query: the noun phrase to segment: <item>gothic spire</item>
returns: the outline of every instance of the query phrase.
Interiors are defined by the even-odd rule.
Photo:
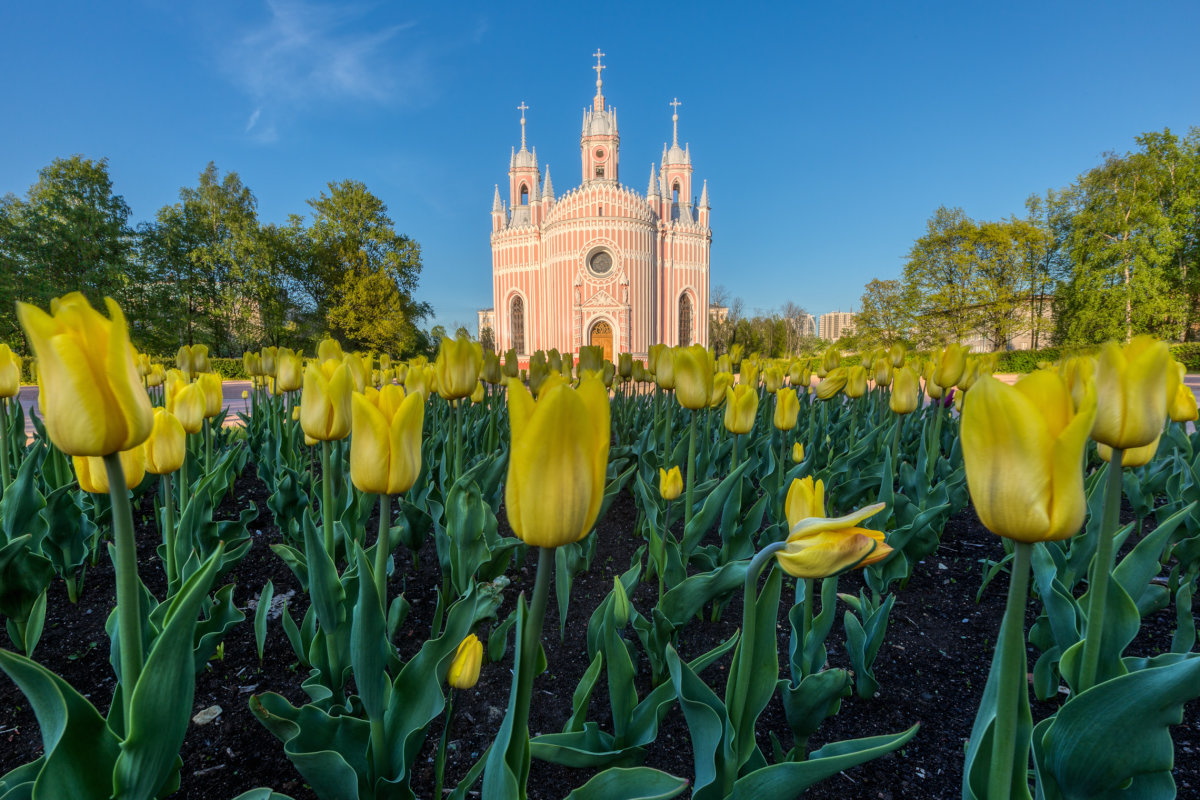
[[[547,165],[546,174],[544,184],[543,197],[551,201],[554,201],[554,190],[551,178],[549,165]]]
[[[499,192],[498,185],[496,185],[492,209],[492,213],[499,213],[503,211],[503,206],[500,193]]]
[[[705,178],[702,185],[702,190],[698,206],[700,208],[709,208],[709,201],[707,189],[707,182]]]
[[[648,198],[659,195],[659,191],[655,166],[652,162],[650,169],[650,175],[647,193]]]
[[[606,67],[602,64],[601,60],[606,54],[598,49],[593,55],[597,61],[596,66],[593,67],[597,74],[596,85],[596,93],[593,104],[594,110],[599,111],[604,110],[604,97],[602,91],[602,79],[601,75],[602,71]]]

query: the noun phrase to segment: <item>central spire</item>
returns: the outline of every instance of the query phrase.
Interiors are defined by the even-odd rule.
[[[606,67],[602,64],[601,60],[606,54],[599,49],[593,55],[597,61],[596,65],[592,68],[596,71],[597,75],[596,84],[596,95],[594,99],[594,110],[599,111],[604,110],[604,98],[602,92],[602,80],[601,73]]]
[[[675,97],[670,104],[673,108],[673,113],[672,117],[673,125],[673,146],[678,146],[678,121],[679,117],[677,111],[678,107],[683,104]]]
[[[521,126],[521,149],[522,151],[526,150],[526,122],[525,111],[529,109],[529,106],[523,102],[516,108],[521,112],[521,118],[520,122]]]

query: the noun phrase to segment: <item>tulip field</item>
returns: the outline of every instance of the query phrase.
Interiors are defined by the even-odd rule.
[[[780,361],[695,347],[653,346],[646,362],[585,347],[580,353],[491,354],[465,337],[444,340],[434,361],[345,352],[331,339],[308,355],[276,347],[244,355],[248,410],[232,414],[202,345],[161,361],[134,350],[122,312],[69,294],[46,309],[18,306],[33,359],[0,349],[0,798],[318,800],[597,798],[932,798],[1061,800],[1200,797],[1200,660],[1193,600],[1200,580],[1200,445],[1196,401],[1167,345],[1144,336],[1045,365],[1011,385],[992,377],[993,361],[954,344],[930,354],[891,350]],[[30,414],[14,399],[22,378],[39,384]]]

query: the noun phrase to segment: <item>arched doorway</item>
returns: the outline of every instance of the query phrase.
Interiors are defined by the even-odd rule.
[[[611,361],[613,358],[613,331],[609,323],[602,321],[598,321],[591,329],[589,345],[603,348],[603,352],[604,358]]]

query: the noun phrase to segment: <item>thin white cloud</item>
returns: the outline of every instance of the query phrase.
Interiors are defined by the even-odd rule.
[[[244,133],[250,133],[253,129],[261,116],[262,106],[254,108],[255,109],[250,116],[245,126]]]

